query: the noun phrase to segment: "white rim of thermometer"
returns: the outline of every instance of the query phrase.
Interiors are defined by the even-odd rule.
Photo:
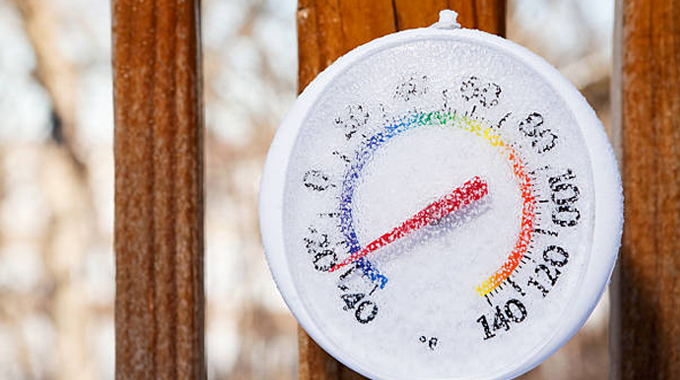
[[[260,207],[260,229],[267,260],[274,279],[286,303],[298,321],[309,335],[326,351],[341,362],[364,376],[380,379],[361,363],[344,354],[343,348],[326,337],[306,310],[295,288],[286,257],[283,227],[283,205],[288,163],[300,129],[318,98],[336,78],[355,63],[372,54],[405,43],[426,39],[458,40],[487,46],[513,57],[535,71],[563,99],[575,118],[582,134],[590,158],[595,198],[593,237],[589,259],[572,303],[565,313],[559,326],[554,333],[545,343],[515,366],[484,379],[511,378],[523,374],[538,365],[568,341],[580,328],[592,312],[610,279],[619,249],[623,220],[623,200],[620,177],[614,153],[602,125],[584,98],[555,68],[527,49],[504,39],[481,31],[466,29],[456,29],[421,28],[396,33],[374,40],[355,49],[343,56],[316,77],[301,94],[279,128],[268,153],[262,177],[259,203]]]

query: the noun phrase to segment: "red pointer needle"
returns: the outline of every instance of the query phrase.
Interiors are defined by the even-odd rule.
[[[404,237],[433,222],[437,221],[451,213],[483,197],[488,194],[488,187],[486,182],[476,176],[464,184],[442,198],[432,203],[420,211],[397,227],[370,243],[362,249],[331,268],[330,273],[342,267],[353,263],[359,259],[395,241]]]

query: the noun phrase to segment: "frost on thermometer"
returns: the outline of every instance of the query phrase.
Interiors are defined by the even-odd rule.
[[[591,158],[574,112],[541,72],[494,44],[471,41],[477,32],[456,31],[445,37],[412,37],[385,44],[344,65],[309,101],[307,110],[294,118],[293,134],[283,174],[281,217],[282,250],[290,285],[280,285],[284,297],[309,333],[336,357],[370,377],[396,379],[495,378],[509,374],[550,341],[577,294],[590,258],[594,227],[595,203]]]

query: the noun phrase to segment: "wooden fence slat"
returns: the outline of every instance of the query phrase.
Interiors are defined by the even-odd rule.
[[[625,220],[621,251],[612,289],[611,344],[611,379],[667,379],[677,377],[680,372],[680,22],[680,0],[619,0],[617,4],[616,23],[614,89],[614,140],[620,143],[619,150],[625,201]]]
[[[113,53],[115,128],[115,215],[114,240],[116,271],[115,325],[116,329],[116,378],[121,379],[205,379],[204,346],[203,242],[203,120],[199,6],[201,0],[157,0],[153,1],[113,0]]]
[[[506,24],[505,20],[506,12],[506,1],[490,0],[432,0],[428,1],[394,0],[397,19],[397,29],[402,30],[432,25],[438,20],[439,11],[445,9],[455,10],[458,14],[458,22],[465,28],[475,28],[491,33],[504,36]]]
[[[459,21],[464,27],[475,28],[501,35],[505,35],[506,0],[425,0],[421,1],[403,0],[382,0],[370,1],[348,0],[299,0],[297,14],[299,70],[298,81],[300,92],[324,69],[336,59],[357,46],[384,35],[400,30],[428,26],[437,21],[439,11],[448,8],[459,12]],[[299,380],[342,380],[363,379],[363,377],[345,367],[326,353],[300,328],[299,333]]]

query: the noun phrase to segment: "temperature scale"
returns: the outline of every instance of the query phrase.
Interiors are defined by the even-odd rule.
[[[566,342],[587,319],[605,288],[615,262],[622,225],[622,197],[616,161],[600,122],[581,95],[551,65],[518,45],[481,31],[460,29],[446,11],[434,27],[401,32],[377,39],[348,53],[319,75],[302,93],[278,131],[267,158],[261,187],[260,212],[262,237],[268,261],[282,296],[301,325],[321,347],[353,370],[374,379],[495,379],[515,377],[533,368]]]

